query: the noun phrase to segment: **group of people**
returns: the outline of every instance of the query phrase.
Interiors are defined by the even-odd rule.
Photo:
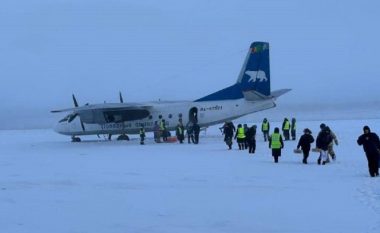
[[[189,145],[191,143],[197,144],[199,143],[200,125],[195,122],[189,122],[186,126],[186,133]],[[182,120],[180,120],[176,127],[176,136],[178,141],[182,144],[185,139],[185,128],[183,124],[182,125]]]
[[[312,147],[312,143],[316,143],[314,151],[319,152],[319,156],[316,162],[320,165],[324,165],[330,162],[330,158],[335,161],[336,159],[336,154],[334,150],[334,145],[339,145],[337,136],[327,124],[322,123],[320,126],[320,130],[315,141],[310,129],[306,128],[303,130],[303,134],[298,141],[296,152],[301,150],[303,154],[302,163],[307,164],[309,155]],[[270,126],[268,119],[264,118],[261,129],[264,137],[264,141],[269,141],[269,147],[272,151],[272,155],[275,163],[278,163],[281,151],[284,147],[284,141],[290,140],[290,135],[292,140],[296,140],[296,121],[293,117],[291,124],[286,117],[282,125],[283,137],[280,133],[280,129],[276,127],[271,135],[269,134]],[[233,138],[237,140],[239,150],[249,149],[249,153],[255,153],[256,145],[256,124],[249,128],[245,123],[243,126],[239,123],[237,130],[232,122],[226,122],[222,127],[224,136],[224,140],[230,151],[232,147]],[[358,145],[363,146],[368,163],[368,168],[370,176],[373,177],[379,176],[380,156],[380,140],[377,134],[372,132],[368,126],[364,126],[363,133],[357,140]],[[236,132],[234,137],[233,137],[235,131]]]
[[[318,134],[316,141],[316,151],[320,151],[320,155],[317,161],[318,165],[324,165],[330,162],[330,155],[332,160],[336,161],[336,155],[334,149],[333,150],[334,144],[338,146],[338,140],[334,132],[326,125],[323,122],[320,126],[320,131]],[[303,132],[304,134],[301,136],[297,145],[297,150],[301,149],[303,154],[303,158],[302,162],[307,165],[307,161],[311,147],[311,145],[314,141],[311,130],[306,127]]]
[[[154,141],[157,143],[163,142],[167,142],[168,141],[168,137],[172,136],[171,135],[169,130],[167,130],[165,119],[160,119],[160,121],[159,122],[155,121],[153,130],[154,132]],[[195,122],[189,122],[186,126],[186,134],[188,139],[188,143],[191,143],[198,144],[199,142],[200,126]],[[181,144],[184,142],[185,138],[185,127],[183,124],[182,119],[179,119],[179,121],[175,129],[177,139]],[[140,144],[144,146],[145,135],[145,131],[144,127],[141,127],[139,132],[140,138]]]
[[[296,119],[294,118],[292,118],[291,122],[287,119],[289,118],[284,118],[282,125],[283,137],[284,135],[285,140],[290,140],[290,136],[292,140],[296,140]],[[267,141],[269,138],[270,124],[267,118],[264,118],[262,124],[261,130],[263,134],[264,138],[264,141]]]
[[[330,158],[336,161],[336,155],[334,149],[334,145],[338,145],[338,140],[336,134],[326,125],[323,122],[320,126],[320,130],[315,141],[311,129],[305,128],[303,134],[299,139],[295,152],[302,152],[303,156],[302,163],[307,164],[309,155],[312,147],[312,143],[316,142],[316,147],[312,150],[320,153],[317,162],[320,165],[324,165],[330,162]],[[270,123],[265,117],[261,125],[261,130],[263,134],[264,140],[269,142],[269,147],[272,151],[272,155],[276,164],[281,156],[281,151],[284,147],[284,141],[290,140],[296,140],[296,119],[292,118],[291,123],[286,117],[282,124],[282,134],[280,134],[280,130],[277,126],[270,135]],[[220,128],[224,136],[224,141],[231,151],[234,138],[238,145],[239,150],[248,150],[249,155],[255,153],[256,147],[256,136],[257,126],[253,125],[249,128],[247,124],[238,124],[237,129],[230,120]],[[371,177],[379,176],[380,152],[380,141],[378,135],[372,132],[368,126],[363,127],[364,132],[357,140],[358,145],[363,146],[368,162],[368,168]],[[189,122],[185,127],[180,119],[176,127],[176,136],[179,142],[183,143],[185,139],[185,129],[188,143],[199,144],[200,125],[195,122]],[[154,138],[156,142],[161,142],[161,137],[164,142],[168,140],[170,133],[166,128],[165,120],[161,118],[159,122],[155,122],[154,131]],[[140,144],[144,145],[145,134],[145,130],[142,126],[140,129]]]
[[[237,128],[237,130],[234,125],[231,121],[229,122],[225,122],[225,123],[221,129],[224,136],[224,141],[228,147],[229,150],[233,149],[232,148],[233,140],[234,138],[237,142],[239,149],[239,150],[243,150],[248,149],[248,153],[252,154],[255,153],[256,147],[256,130],[257,126],[255,125],[249,127],[245,123],[243,127],[240,123]]]

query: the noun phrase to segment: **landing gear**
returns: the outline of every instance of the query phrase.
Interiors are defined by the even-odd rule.
[[[71,142],[81,142],[81,139],[79,137],[73,136],[72,135]]]
[[[118,140],[125,140],[129,141],[129,139],[128,135],[124,134],[122,134],[118,136],[117,139]]]

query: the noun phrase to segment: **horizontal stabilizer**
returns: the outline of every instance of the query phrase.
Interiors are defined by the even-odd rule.
[[[261,94],[259,92],[255,91],[251,90],[253,91],[243,91],[243,95],[246,101],[258,101],[266,99],[270,99],[270,95],[269,97]]]
[[[271,92],[271,96],[272,98],[276,98],[292,90],[290,89],[281,89],[279,90],[278,90]]]
[[[268,99],[276,98],[290,91],[292,89],[280,89],[282,90],[278,90],[271,92],[271,95],[267,96],[264,95],[256,91],[243,91],[243,94],[246,101],[258,101]]]

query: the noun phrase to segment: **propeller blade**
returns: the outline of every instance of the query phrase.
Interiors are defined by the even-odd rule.
[[[119,92],[119,95],[120,103],[123,103],[123,98],[121,92]]]
[[[81,126],[83,131],[85,131],[85,127],[83,122],[84,121],[80,120]]]
[[[74,93],[72,96],[75,108],[76,107],[78,107],[79,106],[77,101],[74,95]]]

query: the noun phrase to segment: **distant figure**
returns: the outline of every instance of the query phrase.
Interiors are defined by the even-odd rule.
[[[264,120],[263,120],[261,129],[264,137],[264,141],[267,141],[269,137],[270,124],[269,123],[267,119],[268,118],[264,118]]]
[[[187,125],[186,129],[187,131],[188,143],[190,144],[192,141],[194,144],[194,138],[193,125],[190,121]]]
[[[234,138],[236,139],[239,147],[239,150],[244,150],[245,148],[245,138],[246,138],[245,134],[244,129],[241,124],[239,124]]]
[[[291,125],[288,119],[286,118],[285,117],[282,125],[282,129],[285,140],[289,140],[290,137],[289,132]]]
[[[377,134],[371,132],[369,127],[364,125],[363,129],[364,133],[359,137],[357,141],[358,145],[362,145],[366,155],[368,161],[368,165],[370,176],[373,177],[379,176],[379,157],[380,143],[379,138]]]
[[[255,153],[256,145],[256,138],[255,140],[256,134],[256,130],[257,126],[255,125],[253,125],[253,126],[249,128],[246,134],[246,143],[248,144],[249,154],[253,154]]]
[[[303,130],[304,134],[300,137],[297,147],[297,149],[298,149],[302,148],[303,156],[303,161],[301,161],[305,164],[307,164],[307,158],[308,158],[311,146],[311,142],[312,144],[314,142],[314,138],[310,129],[307,128]]]
[[[156,143],[160,143],[161,142],[160,138],[161,136],[160,134],[161,130],[160,132],[160,127],[157,121],[156,122],[155,120],[153,129],[154,131],[154,139]]]
[[[140,138],[140,144],[143,145],[144,145],[145,135],[145,131],[144,127],[141,127],[139,132]]]
[[[283,140],[281,134],[279,133],[279,129],[277,126],[274,130],[274,132],[269,138],[269,148],[272,148],[272,155],[274,158],[274,162],[278,164],[278,160],[281,155],[281,150],[284,146]]]
[[[337,147],[338,145],[338,140],[336,134],[330,129],[332,128],[329,128],[331,136],[332,136],[333,141],[329,144],[328,149],[328,153],[335,162],[336,158],[336,156],[333,146],[334,148],[334,142]],[[326,127],[328,127],[327,125]]]
[[[164,143],[165,141],[166,143],[167,139],[168,134],[167,136],[166,124],[165,119],[161,119],[160,123],[160,127],[161,135],[163,139]]]
[[[248,124],[243,124],[244,132],[246,136],[247,134],[247,133],[249,129],[250,128],[246,125]],[[248,148],[247,136],[245,139],[245,149],[249,149]]]
[[[291,127],[291,134],[292,140],[296,140],[296,119],[294,118],[292,118]]]
[[[179,121],[178,125],[176,127],[176,135],[178,140],[182,145],[184,138],[184,126],[182,125],[182,121]]]
[[[194,141],[194,144],[198,144],[199,142],[200,127],[199,124],[195,123],[193,125]]]
[[[321,162],[323,166],[324,165],[328,162],[328,148],[329,144],[333,141],[333,139],[330,133],[330,130],[326,125],[319,134],[316,141],[316,147],[320,149],[320,156],[317,161],[320,166]]]
[[[232,149],[233,139],[232,141],[233,137],[233,133],[234,133],[232,126],[227,122],[226,121],[223,127],[224,141],[228,147],[230,151]]]

